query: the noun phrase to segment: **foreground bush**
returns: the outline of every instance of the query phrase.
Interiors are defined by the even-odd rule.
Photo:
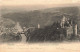
[[[16,42],[21,40],[21,36],[18,34],[13,33],[9,33],[7,34],[5,33],[0,36],[0,41],[5,42]]]

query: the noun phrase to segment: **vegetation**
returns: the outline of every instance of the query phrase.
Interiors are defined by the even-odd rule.
[[[7,33],[9,34],[3,33],[5,34],[0,35],[0,41],[3,42],[19,42],[21,40],[21,36],[19,34],[11,33]]]
[[[2,17],[12,19],[13,21],[17,21],[21,23],[20,24],[24,27],[24,26],[27,27],[31,27],[29,26],[36,27],[37,27],[37,23],[38,24],[42,25],[40,26],[43,27],[53,24],[53,22],[57,21],[61,19],[63,14],[66,13],[64,14],[72,15],[73,16],[72,19],[73,17],[76,18],[74,16],[76,16],[79,14],[79,8],[77,7],[59,7],[61,8],[57,7],[59,8],[52,8],[41,10],[37,10],[25,12],[24,11],[22,12],[13,12],[5,14],[2,14]],[[79,15],[78,17],[80,17]],[[58,11],[58,12],[57,13],[57,11]]]
[[[2,13],[2,17],[6,19],[9,19],[14,20],[12,21],[10,22],[13,22],[13,24],[6,21],[8,23],[4,23],[3,27],[5,25],[7,27],[11,26],[10,27],[14,26],[14,22],[15,20],[15,22],[19,22],[20,23],[22,27],[37,27],[38,24],[40,24],[41,28],[39,29],[34,29],[36,30],[32,32],[28,35],[27,40],[30,41],[63,41],[61,40],[65,39],[66,35],[65,32],[66,34],[66,30],[60,27],[60,23],[56,22],[58,21],[62,18],[65,13],[67,16],[67,17],[71,17],[72,21],[73,19],[74,24],[77,23],[79,24],[79,18],[80,16],[79,17],[80,11],[78,7],[65,7],[61,8],[53,8],[42,10],[37,10],[26,12],[22,11],[24,12],[20,11],[22,12],[17,11],[19,12],[4,13],[6,14]],[[10,41],[19,41],[21,38],[21,36],[13,33],[8,33],[10,34],[2,34],[0,37],[4,42],[7,41],[7,42]],[[65,25],[69,26],[66,24],[65,24]],[[80,25],[77,25],[79,26],[80,26]],[[26,33],[27,35],[27,32]]]
[[[28,41],[37,41],[35,42],[40,41],[61,41],[65,38],[66,34],[65,35],[66,32],[64,31],[66,30],[61,28],[59,23],[54,23],[54,24],[50,26],[46,26],[45,28],[36,29],[36,30],[29,34],[28,39],[29,37]]]

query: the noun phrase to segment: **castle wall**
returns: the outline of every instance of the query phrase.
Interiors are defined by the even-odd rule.
[[[77,24],[76,24],[74,25],[73,26],[73,35],[77,36]]]
[[[73,34],[73,27],[71,26],[69,27],[67,27],[67,36],[69,36]]]

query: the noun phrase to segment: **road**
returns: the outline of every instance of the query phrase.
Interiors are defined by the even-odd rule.
[[[26,42],[26,38],[25,34],[21,34],[22,39],[21,42],[24,43]]]

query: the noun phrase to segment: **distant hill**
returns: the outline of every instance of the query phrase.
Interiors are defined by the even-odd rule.
[[[80,9],[76,6],[74,7],[61,7],[51,8],[43,10],[41,11],[48,12],[59,12],[71,14],[72,12],[72,14],[76,14],[80,11],[77,11]]]
[[[23,12],[25,11],[21,12],[20,10],[20,12],[8,13],[1,15],[5,18],[8,18],[13,20],[16,21],[21,22],[19,23],[23,26],[29,27],[32,26],[37,27],[38,24],[40,24],[42,28],[43,27],[53,24],[52,23],[61,19],[63,14],[69,14],[67,15],[77,16],[77,14],[79,18],[80,16],[79,15],[80,11],[79,7],[75,7],[77,6],[73,7],[64,7],[50,8],[42,10],[37,10],[31,11],[25,12],[27,11]],[[24,10],[24,9],[23,8],[23,10]],[[72,18],[73,18],[73,17],[72,16]]]
[[[2,13],[3,14],[12,13],[21,12],[25,12],[30,11],[43,9],[47,8],[47,7],[43,5],[38,5],[40,6],[2,6],[0,10]]]

